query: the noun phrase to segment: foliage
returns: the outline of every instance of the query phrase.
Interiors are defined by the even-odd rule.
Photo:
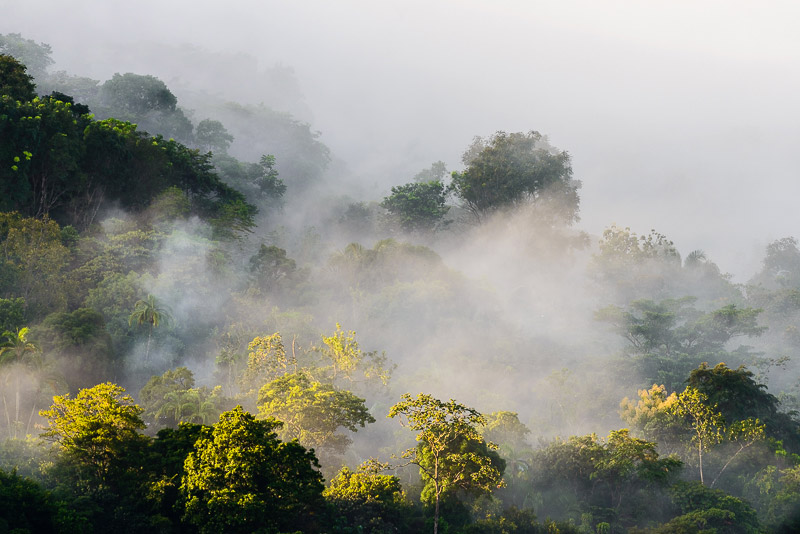
[[[227,153],[228,148],[234,139],[220,121],[209,119],[204,119],[197,124],[194,135],[195,144],[202,150],[223,153]]]
[[[703,453],[712,447],[726,440],[736,443],[739,447],[723,466],[709,486],[713,487],[722,473],[740,452],[754,443],[764,439],[764,425],[760,423],[758,419],[750,418],[726,424],[724,417],[718,410],[717,405],[709,402],[708,396],[689,385],[684,392],[677,396],[676,401],[668,408],[669,412],[686,421],[692,432],[692,443],[697,447],[700,481],[704,484]]]
[[[336,323],[336,331],[330,336],[322,336],[323,346],[318,349],[323,358],[323,367],[312,372],[322,375],[332,382],[356,382],[360,380],[387,385],[390,379],[394,366],[389,364],[385,354],[374,351],[366,352],[362,351],[357,340],[355,331],[344,331],[339,323]]]
[[[306,447],[342,454],[351,440],[345,435],[338,433],[340,428],[355,432],[369,423],[375,422],[365,405],[365,401],[349,391],[337,389],[332,385],[311,380],[303,372],[287,374],[264,385],[259,391],[258,399],[259,415],[265,418],[271,418],[283,423],[282,427],[276,431],[283,440],[296,439]]]
[[[17,438],[22,424],[20,417],[20,385],[23,377],[14,372],[21,368],[41,368],[41,350],[36,344],[28,340],[29,328],[24,327],[13,332],[7,331],[3,332],[0,344],[0,370],[4,371],[2,396],[8,435]],[[5,395],[10,389],[10,382],[14,383],[15,398],[14,407],[14,419],[12,424],[8,409],[9,400]]]
[[[324,490],[323,495],[331,508],[339,532],[362,532],[366,534],[386,534],[400,530],[409,522],[410,505],[400,485],[400,481],[396,476],[380,474],[375,468],[375,463],[366,462],[355,472],[344,466]]]
[[[158,302],[154,295],[148,295],[146,299],[139,300],[134,304],[134,308],[129,317],[129,325],[135,323],[139,326],[148,325],[148,336],[145,357],[145,361],[149,360],[150,346],[153,329],[158,327],[163,322],[169,322],[171,319],[168,309]]]
[[[201,533],[229,532],[240,533],[301,530],[305,532],[316,530],[314,526],[322,505],[322,477],[316,469],[318,465],[314,454],[295,442],[280,442],[274,432],[279,424],[273,421],[259,421],[238,407],[220,415],[219,422],[195,444],[195,450],[186,458],[181,488],[186,500],[185,520],[198,528]]]
[[[21,477],[14,471],[7,473],[0,468],[0,532],[5,532],[21,534],[33,533],[58,532],[56,515],[58,510],[51,495],[35,482],[29,479]]]
[[[112,117],[136,123],[145,131],[186,142],[192,142],[192,125],[177,105],[177,98],[162,81],[153,76],[128,73],[121,75],[117,73],[100,87],[97,102],[93,106],[100,117]]]
[[[285,250],[273,245],[268,246],[261,244],[259,251],[249,259],[251,275],[256,286],[268,292],[277,290],[294,283],[299,279],[301,272],[297,268],[296,263],[293,259],[288,258]]]
[[[37,83],[44,81],[48,69],[53,63],[51,56],[52,51],[50,45],[43,43],[38,43],[29,39],[25,39],[20,33],[11,33],[4,35],[0,35],[0,54],[14,57],[19,63],[24,64],[30,74],[36,79]],[[3,90],[0,94],[6,94]]]
[[[247,362],[247,366],[242,375],[240,382],[244,391],[260,388],[264,384],[273,380],[288,372],[292,366],[294,372],[297,372],[297,362],[294,355],[287,357],[286,351],[280,333],[276,331],[273,335],[255,337],[248,345],[249,352]]]
[[[714,532],[736,534],[754,534],[760,531],[758,519],[754,510],[745,502],[735,497],[728,495],[721,491],[707,488],[700,483],[692,482],[682,482],[674,485],[670,492],[674,502],[679,508],[682,514],[654,531],[660,534],[667,534],[689,532]]]
[[[12,100],[21,101],[32,100],[35,96],[33,78],[26,71],[26,66],[10,55],[4,54],[0,54],[0,97],[7,97]],[[0,45],[0,51],[2,51],[2,45]]]
[[[408,393],[402,395],[402,400],[391,408],[388,417],[400,417],[401,424],[416,432],[417,447],[408,449],[401,454],[410,463],[418,466],[424,481],[432,485],[435,503],[434,522],[434,534],[438,532],[440,501],[443,493],[459,489],[477,492],[489,492],[493,489],[502,486],[502,474],[506,464],[494,452],[496,445],[484,442],[477,428],[487,423],[480,413],[453,400],[443,402],[427,394],[419,394],[415,399]]]
[[[694,299],[687,297],[680,299],[669,299],[658,302],[650,300],[638,300],[631,303],[627,309],[611,306],[596,312],[596,319],[609,323],[627,342],[628,362],[645,383],[658,383],[666,385],[669,390],[678,389],[692,369],[705,360],[716,359],[722,360],[729,356],[725,346],[736,337],[758,337],[764,332],[765,327],[759,326],[757,321],[761,309],[740,308],[732,304],[704,314],[693,307]]]
[[[415,182],[391,188],[391,195],[384,198],[381,204],[397,220],[399,225],[404,231],[413,232],[430,232],[443,225],[443,219],[450,207],[445,205],[448,192],[442,181],[431,181],[429,182]]]
[[[78,472],[79,484],[99,489],[114,483],[120,472],[128,467],[130,450],[143,443],[144,437],[137,432],[146,426],[140,417],[142,410],[121,387],[109,382],[79,391],[74,399],[67,395],[55,396],[51,407],[39,413],[47,419],[47,426],[42,437],[55,443],[68,462],[72,464]]]
[[[462,158],[467,168],[461,173],[453,173],[452,184],[455,193],[473,213],[479,216],[486,215],[500,208],[523,204],[532,204],[541,215],[543,220],[550,223],[569,224],[577,220],[579,199],[578,194],[580,183],[572,179],[572,172],[569,155],[565,152],[559,152],[548,145],[546,139],[538,132],[533,131],[526,133],[513,133],[497,132],[487,140],[477,136]]]
[[[0,290],[9,297],[23,298],[26,304],[26,314],[32,319],[39,319],[48,313],[63,310],[66,305],[65,290],[65,272],[68,265],[69,251],[61,242],[61,229],[57,223],[49,219],[24,218],[15,213],[0,213],[0,260],[11,269],[14,274],[12,284]]]
[[[755,276],[751,283],[756,284],[762,284],[771,289],[780,288],[795,288],[800,287],[800,249],[798,249],[798,240],[793,237],[786,237],[774,241],[768,244],[761,272]]]
[[[595,435],[573,436],[566,440],[556,439],[546,447],[535,452],[532,459],[533,489],[542,496],[544,509],[579,519],[578,513],[591,513],[595,521],[606,521],[627,526],[641,524],[661,515],[659,500],[663,491],[681,469],[682,462],[673,456],[660,457],[656,450],[656,443],[631,437],[627,429],[610,432],[607,440],[599,440]]]

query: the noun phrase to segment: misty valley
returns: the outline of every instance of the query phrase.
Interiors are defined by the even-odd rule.
[[[702,250],[686,250],[656,229],[635,229],[611,221],[598,235],[580,229],[582,177],[573,172],[572,154],[537,130],[476,132],[457,167],[432,161],[376,196],[372,178],[354,174],[305,117],[298,82],[286,67],[252,73],[265,88],[263,100],[234,100],[213,84],[169,83],[150,73],[117,73],[104,81],[57,69],[52,48],[18,33],[0,35],[0,533],[225,533],[644,534],[800,532],[800,244],[794,235],[772,240],[761,251],[760,268],[737,281]],[[201,49],[173,49],[178,61],[222,72],[233,59]]]

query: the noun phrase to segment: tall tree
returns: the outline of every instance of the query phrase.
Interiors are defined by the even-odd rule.
[[[158,327],[163,322],[170,321],[170,316],[166,308],[159,304],[156,298],[152,295],[148,295],[146,299],[137,301],[129,318],[129,325],[135,323],[140,326],[144,325],[148,325],[148,338],[145,356],[145,361],[149,361],[149,352],[152,334],[153,329]]]
[[[447,491],[458,488],[486,493],[502,485],[502,474],[506,464],[494,453],[495,445],[484,441],[478,429],[486,424],[485,418],[477,411],[451,400],[444,402],[422,392],[415,399],[408,393],[402,395],[402,400],[391,408],[388,417],[392,418],[399,417],[402,425],[416,432],[419,445],[403,452],[402,456],[411,464],[417,465],[424,480],[432,484],[435,502],[434,515],[434,534],[438,534],[441,496]]]

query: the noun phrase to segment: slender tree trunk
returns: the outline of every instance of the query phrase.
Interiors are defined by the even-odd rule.
[[[7,421],[7,426],[9,434],[9,438],[10,437],[11,429],[11,423],[6,400],[5,394],[4,392],[2,396],[3,400],[4,410]]]
[[[28,423],[26,427],[26,434],[27,436],[30,432],[30,428],[33,416],[34,416],[36,406],[34,401],[34,403],[32,403],[32,408]]]
[[[704,484],[703,469],[702,447],[702,440],[698,446],[699,458],[699,465],[701,484]]]
[[[436,493],[435,507],[434,522],[434,534],[438,534],[439,513],[440,497],[438,488],[437,486]]]
[[[19,403],[20,399],[19,382],[17,383],[15,394],[15,413],[14,434],[14,438],[17,438],[19,423]]]
[[[710,487],[713,488],[719,478],[728,466],[739,453],[747,447],[740,444],[740,449],[732,456],[727,461],[711,483]]]
[[[151,326],[148,333],[148,339],[146,347],[145,362],[149,362],[149,349],[151,341],[152,330],[152,326]]]
[[[434,481],[436,497],[435,502],[434,527],[434,534],[438,534],[438,529],[440,506],[440,501],[441,487],[440,487],[438,470],[439,466],[439,460],[436,456],[434,464]]]

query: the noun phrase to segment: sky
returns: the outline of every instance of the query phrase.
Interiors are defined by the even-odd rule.
[[[310,114],[306,117],[335,155],[375,187],[376,199],[439,159],[451,170],[463,169],[460,157],[475,135],[487,136],[496,131],[538,131],[548,136],[552,145],[571,153],[575,178],[582,181],[580,227],[595,236],[613,222],[643,234],[654,228],[674,241],[683,256],[698,248],[738,281],[746,281],[758,268],[767,242],[800,232],[798,163],[800,134],[800,35],[795,26],[800,14],[797,2],[687,1],[491,1],[318,1],[230,0],[226,2],[79,0],[68,7],[56,1],[0,0],[0,33],[16,33],[52,45],[56,68],[101,79],[130,70],[144,75],[137,54],[156,45],[190,45],[214,52],[251,54],[263,69],[279,64],[293,68]]]

